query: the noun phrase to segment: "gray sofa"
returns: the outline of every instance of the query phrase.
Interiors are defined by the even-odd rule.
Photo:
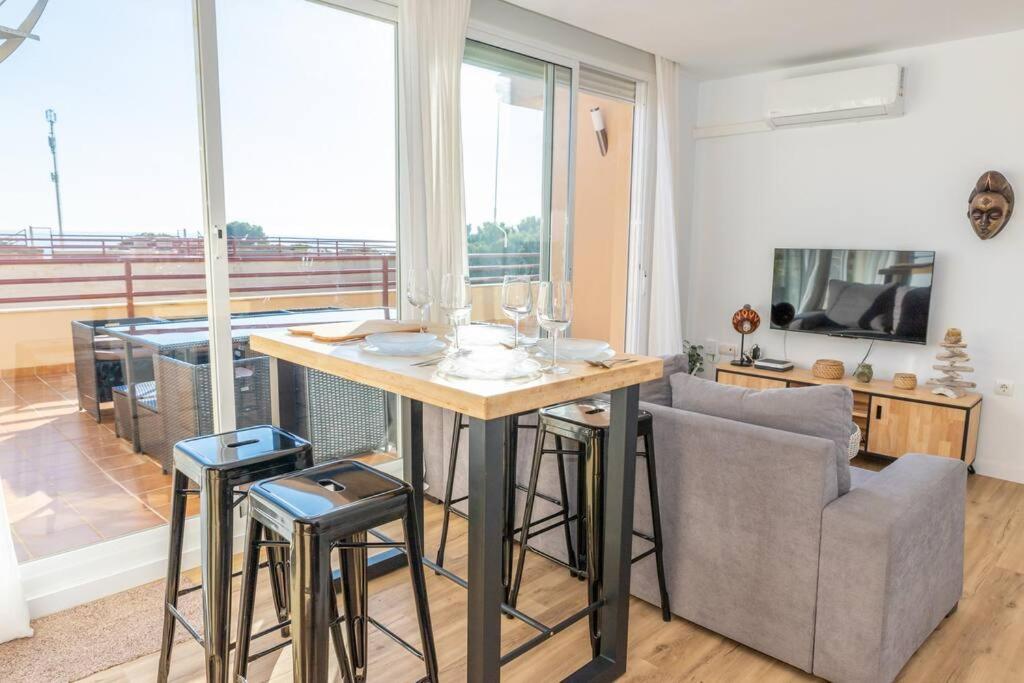
[[[784,389],[759,392],[719,385],[673,372],[684,368],[685,359],[669,358],[664,379],[641,389],[641,407],[653,413],[671,607],[675,614],[792,665],[832,681],[890,682],[945,616],[955,608],[962,590],[966,467],[961,461],[910,453],[877,473],[849,466],[840,442],[850,419],[835,418],[836,439],[828,438],[825,423],[845,410],[851,399],[846,388]],[[427,493],[441,495],[452,426],[451,414],[427,407],[424,414]],[[660,602],[654,562],[643,561],[633,566],[632,593],[654,605]],[[650,529],[649,502],[639,475],[634,516],[637,529]],[[536,538],[543,550],[565,558],[560,532]],[[526,475],[533,439],[523,434],[518,458],[520,482]],[[465,491],[467,460],[463,452],[456,478],[456,496]],[[540,488],[556,496],[557,480],[550,462]],[[788,429],[766,426],[776,420]]]

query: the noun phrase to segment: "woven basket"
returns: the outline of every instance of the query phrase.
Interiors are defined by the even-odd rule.
[[[814,377],[821,379],[837,380],[842,378],[845,374],[845,367],[841,361],[830,359],[819,359],[814,364],[812,368],[812,373]]]
[[[895,373],[893,381],[894,388],[905,390],[912,390],[916,388],[918,382],[916,374],[912,373]]]
[[[862,434],[861,430],[857,424],[853,422],[852,431],[848,445],[848,459],[852,459],[858,455],[861,447]]]

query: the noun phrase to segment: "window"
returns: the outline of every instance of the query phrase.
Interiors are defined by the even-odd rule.
[[[470,275],[475,286],[473,316],[477,321],[501,319],[499,287],[505,274],[531,275],[534,279],[564,276],[568,210],[569,116],[571,101],[571,71],[567,68],[473,41],[467,41],[461,85],[467,239]]]

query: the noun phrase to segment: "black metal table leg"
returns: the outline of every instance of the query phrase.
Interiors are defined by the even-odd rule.
[[[400,434],[404,472],[403,478],[413,487],[413,503],[417,513],[418,534],[421,541],[421,553],[424,534],[423,519],[424,483],[423,426],[423,402],[401,396],[400,413],[401,417]]]
[[[504,500],[504,522],[502,536],[502,581],[505,591],[505,601],[509,599],[513,575],[512,570],[514,553],[513,538],[515,530],[515,522],[517,487],[518,423],[517,416],[510,416],[505,418],[505,435]]]
[[[467,653],[467,678],[472,683],[493,683],[500,680],[501,616],[500,610],[504,592],[502,581],[503,561],[501,552],[496,552],[494,540],[500,538],[504,525],[503,454],[504,419],[484,420],[471,418],[469,450],[469,498],[468,571],[469,577],[467,619],[468,642]]]

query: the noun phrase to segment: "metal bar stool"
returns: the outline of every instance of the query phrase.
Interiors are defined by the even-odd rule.
[[[176,623],[180,623],[205,649],[206,681],[228,682],[228,658],[230,647],[230,613],[231,579],[241,573],[232,574],[232,515],[235,508],[248,494],[238,488],[259,480],[304,469],[312,465],[312,450],[309,443],[287,432],[271,426],[258,426],[221,434],[184,440],[175,445],[173,457],[173,485],[170,542],[158,682],[167,682]],[[201,585],[181,590],[180,581],[186,502],[189,495],[200,495]],[[279,628],[287,628],[287,557],[284,550],[268,547],[268,567]],[[177,609],[178,597],[201,589],[204,627],[202,636]],[[189,488],[189,480],[198,482],[198,489]]]
[[[352,460],[327,463],[306,470],[257,483],[251,489],[238,633],[235,655],[237,681],[244,681],[249,662],[278,647],[250,656],[254,597],[260,547],[290,549],[290,601],[294,680],[306,683],[321,683],[328,680],[327,636],[330,632],[345,681],[365,681],[367,668],[367,633],[369,624],[424,661],[427,681],[438,681],[438,669],[431,625],[413,491],[409,484]],[[407,554],[422,647],[422,653],[367,613],[367,552],[369,548],[400,548]],[[331,551],[337,549],[339,558],[344,612],[340,617],[331,574]],[[373,528],[399,519],[404,524],[405,542],[395,544]],[[264,540],[267,528],[284,540]],[[382,541],[367,542],[368,532]]]
[[[532,517],[541,463],[544,455],[554,454],[560,459],[567,454],[578,455],[578,490],[583,514],[577,514],[577,545],[576,556],[580,573],[588,580],[588,596],[590,603],[599,599],[602,593],[600,570],[603,529],[601,525],[603,500],[603,477],[606,436],[610,420],[610,404],[605,400],[590,399],[546,408],[539,411],[538,432],[526,501],[523,528],[527,528]],[[653,534],[633,529],[633,535],[651,543],[652,547],[631,559],[635,563],[651,555],[655,556],[663,620],[671,620],[670,606],[664,569],[663,546],[653,433],[653,417],[648,411],[640,410],[638,414],[637,437],[643,439],[643,451],[637,451],[636,456],[644,459],[647,465],[647,479],[651,510]],[[521,585],[526,553],[538,551],[530,546],[529,539],[551,528],[535,532],[521,532],[519,556],[508,604],[515,606]],[[591,617],[591,639],[596,655],[600,637],[600,625],[595,612]],[[546,449],[543,444],[548,433],[556,437],[556,449]],[[578,449],[563,449],[562,439],[569,439],[580,444]],[[565,531],[569,534],[569,523],[564,522]]]
[[[536,432],[538,426],[520,424],[519,415],[506,417],[505,428],[504,470],[505,476],[504,526],[502,542],[503,560],[503,584],[508,596],[513,578],[513,542],[515,535],[522,530],[515,525],[515,508],[517,491],[527,492],[527,487],[518,483],[516,475],[519,430],[530,430]],[[441,533],[435,563],[443,568],[451,514],[467,519],[469,515],[453,506],[469,499],[469,494],[454,498],[454,483],[458,461],[461,432],[469,426],[462,413],[455,413],[444,497],[442,501],[443,509]],[[536,492],[537,496],[557,507],[556,512],[531,522],[531,527],[547,523],[561,516],[562,521],[553,526],[566,526],[566,548],[571,571],[575,571],[576,561],[568,524],[576,518],[569,515],[566,480],[563,457],[558,457],[558,472],[561,489],[560,500],[541,492]],[[538,550],[542,555],[555,562],[561,562],[548,554]],[[532,534],[543,533],[543,529]]]

